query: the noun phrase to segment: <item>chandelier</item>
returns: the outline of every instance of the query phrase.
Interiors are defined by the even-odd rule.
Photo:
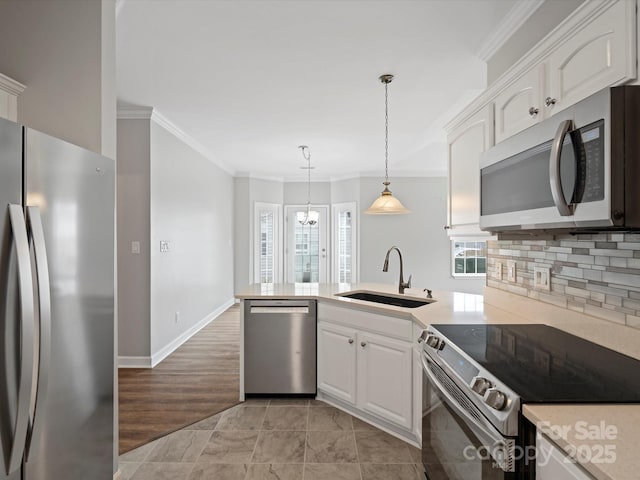
[[[311,210],[310,195],[310,189],[311,185],[310,178],[311,171],[313,168],[310,161],[311,157],[310,151],[308,146],[302,145],[297,148],[300,148],[303,156],[307,162],[307,166],[300,168],[308,170],[308,194],[307,198],[306,211],[302,212],[297,212],[296,218],[299,223],[303,225],[316,225],[319,219],[319,212]]]

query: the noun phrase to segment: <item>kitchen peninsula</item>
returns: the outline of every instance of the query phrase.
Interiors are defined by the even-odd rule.
[[[318,398],[352,414],[416,446],[421,445],[422,411],[421,334],[430,324],[545,324],[640,360],[640,331],[488,287],[484,296],[434,290],[432,303],[416,308],[406,308],[347,298],[343,294],[350,292],[367,292],[398,296],[397,286],[378,284],[255,284],[236,296],[241,300],[259,299],[288,300],[297,299],[316,300],[318,308]],[[640,431],[640,405],[628,405],[622,413],[614,407],[601,409],[602,413],[597,420],[593,414],[593,405],[524,405],[523,415],[534,424],[555,424],[567,413],[567,424],[582,416],[587,421],[615,424],[619,430],[618,439],[610,440],[618,453],[614,463],[602,463],[587,457],[577,459],[594,478],[610,480],[628,478],[627,474],[640,468],[640,462],[630,449],[623,446]],[[576,441],[555,441],[563,455],[575,453]],[[404,297],[427,300],[423,289],[412,288],[405,291]]]

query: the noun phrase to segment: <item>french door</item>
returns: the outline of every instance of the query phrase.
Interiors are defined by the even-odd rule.
[[[285,243],[286,283],[324,283],[328,281],[329,275],[329,256],[328,252],[329,238],[329,211],[328,206],[312,206],[312,210],[319,212],[319,221],[313,225],[303,225],[296,219],[298,212],[306,212],[306,205],[302,206],[287,205],[285,208],[286,228]]]

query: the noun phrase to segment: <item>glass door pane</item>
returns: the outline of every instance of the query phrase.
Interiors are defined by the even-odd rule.
[[[331,255],[333,259],[333,266],[332,281],[336,283],[357,283],[357,207],[355,202],[349,202],[332,205],[332,215],[333,237]]]
[[[327,219],[327,207],[313,207],[313,210],[320,212],[319,221],[313,225],[303,225],[296,218],[298,212],[305,212],[307,207],[297,207],[287,206],[287,229],[288,233],[287,258],[288,269],[287,281],[295,283],[315,283],[327,281],[327,264],[328,256],[326,239],[328,230]]]

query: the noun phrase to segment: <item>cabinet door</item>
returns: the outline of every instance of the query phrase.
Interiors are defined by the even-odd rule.
[[[318,325],[318,350],[317,354],[318,376],[318,389],[347,402],[355,405],[356,399],[356,330],[321,322]]]
[[[542,116],[544,112],[542,105],[541,92],[544,75],[544,65],[540,66],[530,70],[499,94],[494,101],[495,107],[495,139],[497,143],[535,124]]]
[[[625,81],[636,76],[635,24],[636,26],[635,2],[621,0],[614,3],[572,36],[550,55],[548,61],[550,84],[548,90],[550,98],[556,103],[548,107],[553,114],[602,89]]]
[[[358,340],[358,407],[400,426],[412,429],[412,344],[368,333],[359,333]]]
[[[479,226],[480,202],[480,181],[479,158],[481,154],[493,145],[493,105],[489,104],[448,134],[449,158],[449,220],[448,231],[450,236],[481,233]]]
[[[593,480],[593,477],[587,473],[580,467],[569,459],[569,457],[545,437],[538,434],[536,444],[536,480]]]

